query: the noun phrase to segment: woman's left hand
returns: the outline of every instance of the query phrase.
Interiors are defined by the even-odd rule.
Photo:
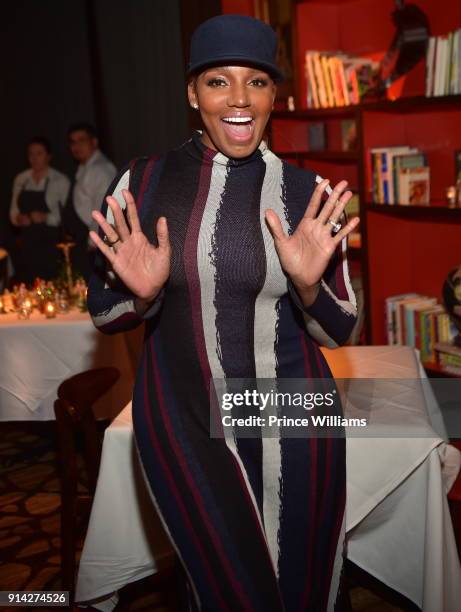
[[[341,181],[335,187],[320,211],[322,196],[329,182],[324,179],[316,188],[306,209],[305,214],[294,232],[291,236],[285,234],[278,216],[273,210],[268,209],[265,214],[267,223],[274,239],[274,243],[282,268],[289,276],[306,305],[315,298],[317,286],[327,266],[339,243],[351,232],[356,228],[359,223],[358,217],[353,218],[336,233],[333,233],[334,227],[339,221],[346,205],[352,196],[352,192],[346,191],[347,181]]]

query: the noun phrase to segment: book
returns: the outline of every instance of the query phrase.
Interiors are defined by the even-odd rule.
[[[414,168],[421,167],[426,165],[426,160],[424,155],[416,149],[410,148],[407,150],[396,154],[393,159],[393,167],[392,171],[393,177],[393,192],[394,204],[400,204],[399,182],[399,178],[401,170],[407,168]]]
[[[406,345],[416,347],[416,316],[417,312],[436,305],[437,301],[436,297],[424,297],[413,302],[404,304],[403,309],[404,307],[404,327],[403,336]]]
[[[310,151],[322,151],[326,149],[326,132],[325,125],[322,121],[308,124],[308,145]]]
[[[435,56],[437,38],[433,36],[429,38],[426,60],[426,96],[429,97],[433,95],[434,78]]]
[[[391,296],[385,299],[385,313],[386,331],[387,341],[389,345],[393,345],[398,344],[397,340],[397,336],[396,312],[397,304],[405,299],[413,298],[414,299],[420,297],[415,293],[407,293],[399,295]]]
[[[399,195],[399,205],[429,205],[430,201],[430,168],[426,166],[424,167],[402,169],[400,172],[398,185]]]
[[[333,107],[335,106],[332,87],[331,76],[328,67],[328,59],[325,55],[320,58],[323,74],[324,81],[326,90],[326,95],[328,107]]]
[[[305,59],[307,76],[308,88],[308,97],[307,104],[309,108],[312,104],[315,109],[320,107],[317,91],[317,86],[316,82],[312,56],[312,52],[306,52]]]
[[[314,52],[312,57],[317,87],[317,91],[319,102],[321,108],[327,108],[328,104],[326,94],[326,90],[323,76],[323,72],[320,59],[320,55],[318,52]]]

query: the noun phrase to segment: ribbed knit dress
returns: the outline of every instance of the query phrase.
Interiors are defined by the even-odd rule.
[[[137,446],[155,506],[186,570],[190,585],[191,609],[207,612],[315,612],[340,609],[339,598],[344,540],[344,519],[346,486],[344,438],[315,439],[256,438],[231,440],[210,437],[210,379],[215,378],[315,378],[332,377],[318,345],[339,345],[351,334],[356,315],[355,299],[349,280],[346,257],[346,239],[340,244],[325,273],[315,302],[305,312],[280,265],[263,213],[269,207],[278,214],[286,232],[292,234],[303,215],[319,177],[309,170],[299,169],[279,159],[262,143],[248,159],[232,159],[204,146],[196,133],[189,142],[161,157],[135,160],[120,173],[109,190],[124,207],[121,189],[130,187],[135,196],[143,230],[154,244],[154,228],[160,215],[167,218],[172,248],[171,274],[166,286],[144,317],[136,315],[133,296],[111,277],[101,255],[89,286],[88,305],[95,325],[106,334],[127,330],[145,321],[145,339],[133,396],[133,422]],[[112,223],[112,214],[105,203],[101,210]]]

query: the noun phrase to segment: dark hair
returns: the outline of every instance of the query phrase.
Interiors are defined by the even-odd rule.
[[[85,122],[78,123],[72,124],[69,128],[67,132],[68,137],[73,133],[78,131],[82,131],[86,132],[89,136],[94,138],[98,138],[97,130],[96,130],[95,126],[89,123]]]
[[[51,145],[49,139],[45,137],[38,136],[34,136],[28,141],[27,146],[27,147],[33,144],[37,144],[43,146],[47,153],[47,154],[51,154]]]

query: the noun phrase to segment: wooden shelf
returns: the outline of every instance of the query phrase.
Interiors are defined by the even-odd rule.
[[[311,109],[301,109],[293,111],[283,110],[274,110],[271,115],[271,119],[281,119],[306,120],[312,119],[313,120],[317,120],[323,117],[328,118],[353,118],[362,107],[359,105],[350,105],[348,106],[327,108]]]
[[[447,204],[434,203],[429,206],[419,205],[394,205],[382,204],[366,203],[364,208],[366,211],[377,212],[382,214],[405,218],[423,219],[432,220],[442,220],[446,222],[452,220],[455,222],[461,221],[461,208],[449,208]]]
[[[307,151],[303,152],[295,151],[287,151],[285,152],[277,151],[277,156],[281,158],[286,158],[324,161],[328,161],[336,163],[357,163],[359,159],[359,153],[355,151]]]
[[[274,119],[316,120],[323,117],[328,118],[332,118],[351,117],[362,112],[375,112],[408,113],[443,110],[455,109],[461,107],[461,95],[448,95],[450,96],[427,97],[423,96],[405,97],[399,98],[395,100],[386,100],[371,102],[367,102],[357,105],[351,105],[344,107],[339,107],[315,109],[302,109],[294,111],[274,111],[271,116]]]

